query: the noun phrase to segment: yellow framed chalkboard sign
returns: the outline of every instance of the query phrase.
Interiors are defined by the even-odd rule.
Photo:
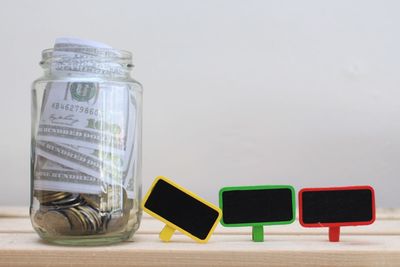
[[[163,176],[159,176],[154,181],[144,198],[142,205],[144,211],[155,218],[165,223],[165,226],[160,234],[160,239],[164,241],[169,241],[176,230],[179,231],[200,243],[206,243],[210,238],[222,216],[221,210],[216,206],[209,202],[201,198],[194,193]]]

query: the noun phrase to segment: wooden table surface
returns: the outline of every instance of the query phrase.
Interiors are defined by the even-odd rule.
[[[225,228],[219,225],[208,244],[197,244],[187,237],[178,233],[174,235],[170,243],[163,243],[157,237],[164,224],[144,214],[140,228],[132,240],[111,246],[89,247],[69,247],[50,245],[40,240],[30,224],[27,207],[0,207],[0,266],[175,266],[317,266],[400,266],[400,210],[378,210],[377,220],[373,225],[356,227],[342,227],[341,243],[331,243],[327,241],[327,229],[302,228],[297,221],[290,225],[275,226],[265,227],[265,242],[257,243],[251,241],[251,228]]]

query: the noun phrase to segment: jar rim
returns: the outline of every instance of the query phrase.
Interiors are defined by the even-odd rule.
[[[132,53],[126,50],[122,50],[111,48],[105,48],[83,47],[70,47],[66,46],[64,47],[59,47],[56,49],[52,48],[44,49],[42,52],[42,58],[41,62],[49,60],[53,58],[55,53],[59,51],[60,53],[67,52],[73,52],[78,53],[83,56],[93,57],[99,60],[107,60],[114,61],[112,60],[121,61],[119,60],[126,61],[132,61]]]
[[[76,61],[80,62],[85,61],[87,62],[92,61],[100,62],[108,64],[109,63],[115,63],[119,64],[129,70],[135,66],[132,63],[132,53],[128,51],[124,50],[120,50],[112,48],[99,48],[89,47],[63,46],[61,47],[57,47],[57,49],[51,48],[46,49],[42,51],[42,58],[39,64],[44,68],[46,68],[52,64],[58,62],[62,62],[66,60],[71,63]],[[73,56],[68,55],[68,51],[69,52],[77,54]]]

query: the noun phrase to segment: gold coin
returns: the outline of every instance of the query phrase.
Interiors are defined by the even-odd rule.
[[[89,214],[91,214],[92,218],[96,221],[95,222],[98,230],[100,228],[102,224],[102,220],[101,215],[98,211],[89,206],[82,206],[82,208],[86,209]]]
[[[85,232],[84,226],[80,218],[75,212],[70,209],[66,209],[65,212],[70,221],[71,225],[71,234],[75,234],[79,235]]]
[[[69,211],[70,211],[77,217],[79,224],[81,227],[83,231],[81,232],[87,232],[88,228],[88,225],[86,221],[84,216],[75,208],[70,208]]]
[[[88,226],[88,232],[96,232],[97,230],[98,229],[96,220],[88,209],[88,208],[84,206],[81,206],[76,209],[81,213],[85,220]]]

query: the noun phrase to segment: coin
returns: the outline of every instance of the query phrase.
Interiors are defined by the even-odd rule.
[[[66,234],[70,231],[71,227],[68,217],[66,215],[59,211],[48,211],[50,212],[46,212],[43,216],[44,227],[48,232],[52,232],[54,234],[61,235]]]
[[[95,220],[96,228],[99,230],[102,224],[102,217],[99,211],[97,210],[96,210],[89,206],[83,206],[82,208],[87,210],[88,213],[91,214],[92,218]]]
[[[84,202],[84,200],[79,197],[79,194],[69,194],[71,195],[67,195],[65,198],[55,201],[53,201],[50,203],[53,207],[58,208],[63,208],[63,209],[75,207],[82,205]]]
[[[38,227],[43,228],[44,226],[44,214],[46,213],[41,210],[38,210],[34,215],[33,219],[34,225],[35,223]]]
[[[80,194],[81,198],[85,200],[90,206],[96,209],[100,209],[100,197],[99,195],[89,194]]]
[[[65,192],[61,192],[45,191],[36,190],[34,193],[34,196],[38,199],[41,204],[45,204],[51,202],[63,199],[71,195],[70,194],[70,193]]]
[[[88,227],[88,233],[93,232],[97,232],[98,228],[99,228],[99,224],[98,224],[96,219],[96,215],[93,214],[88,206],[79,206],[81,207],[77,207],[77,209],[82,215]]]
[[[126,227],[133,227],[137,224],[139,205],[137,200],[129,199],[125,188],[119,185],[107,185],[105,191],[98,194],[75,193],[59,191],[42,191],[38,190],[34,191],[34,195],[41,203],[39,211],[34,216],[34,221],[37,226],[51,233],[59,235],[79,235],[104,234],[117,231],[121,231]]]
[[[76,212],[74,209],[69,209],[65,210],[65,213],[69,219],[71,224],[71,229],[70,234],[73,235],[80,235],[85,232],[85,228],[83,222],[82,224],[81,218]]]

